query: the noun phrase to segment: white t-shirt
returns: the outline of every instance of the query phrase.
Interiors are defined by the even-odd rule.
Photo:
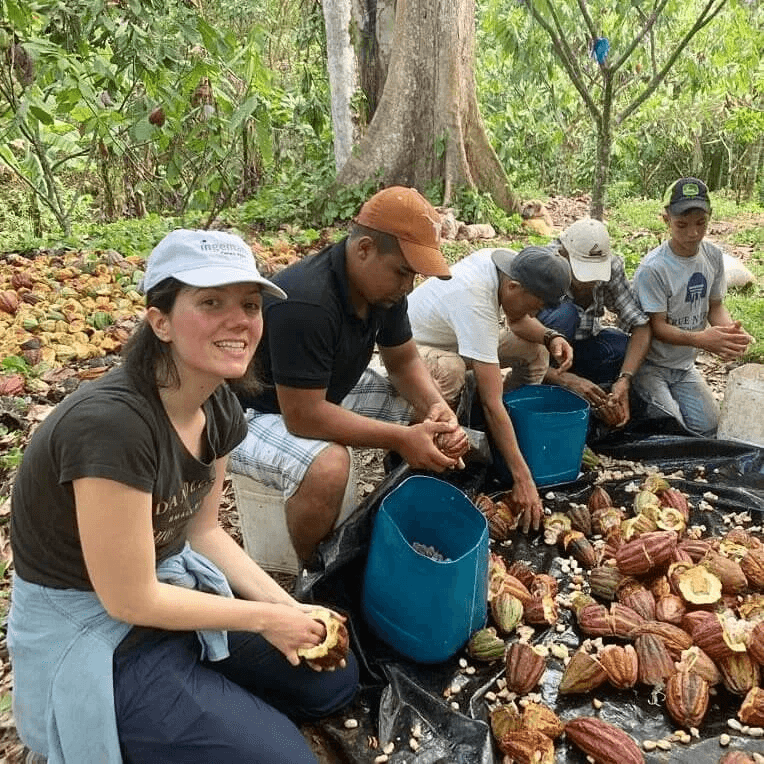
[[[499,274],[491,258],[492,249],[481,249],[469,255],[451,267],[452,278],[446,281],[431,277],[415,288],[408,298],[408,314],[414,338],[417,343],[453,351],[466,358],[486,363],[499,364],[498,351],[501,310],[498,294],[499,290]]]
[[[682,257],[675,254],[666,241],[648,254],[636,269],[633,281],[633,289],[645,313],[666,313],[669,324],[688,331],[699,332],[706,328],[710,300],[722,300],[726,290],[722,249],[709,242],[702,240],[698,253],[692,257]],[[697,352],[696,348],[666,343],[653,338],[647,357],[651,362],[664,367],[678,369],[690,369],[694,363]]]

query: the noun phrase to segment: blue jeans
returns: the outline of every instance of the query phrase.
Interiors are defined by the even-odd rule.
[[[715,437],[720,413],[719,406],[709,387],[695,366],[687,370],[668,368],[656,365],[646,360],[641,366],[633,381],[634,390],[648,403],[647,415],[651,418],[661,418],[668,414],[694,434],[704,437]]]
[[[114,693],[119,735],[125,764],[250,764],[316,764],[316,758],[294,722],[324,717],[351,703],[358,685],[358,666],[351,652],[346,669],[319,673],[304,665],[292,667],[281,653],[257,633],[229,632],[230,658],[213,663],[199,660],[199,644],[195,633],[142,630],[134,644],[130,634],[114,654]]]
[[[571,372],[600,385],[613,383],[620,372],[630,336],[617,329],[604,327],[598,334],[582,340],[575,340],[575,334],[580,322],[580,316],[574,303],[567,301],[553,309],[543,309],[537,316],[538,320],[546,326],[554,329],[564,335],[573,348],[574,356]]]

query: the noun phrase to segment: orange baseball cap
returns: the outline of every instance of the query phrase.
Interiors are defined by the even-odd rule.
[[[393,186],[380,191],[370,198],[362,207],[354,222],[377,231],[395,236],[403,254],[410,267],[419,274],[447,279],[451,278],[448,264],[440,250],[440,216],[434,208],[416,189],[399,186]]]

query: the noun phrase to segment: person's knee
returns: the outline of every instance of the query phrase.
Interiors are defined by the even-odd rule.
[[[299,701],[299,706],[295,709],[297,718],[301,720],[318,720],[337,712],[349,705],[357,694],[359,683],[359,671],[357,661],[353,653],[349,652],[346,659],[347,663],[346,667],[332,672],[322,672],[316,675],[316,681],[307,686]]]
[[[541,310],[537,316],[538,320],[547,327],[552,328],[561,333],[571,342],[574,337],[580,321],[580,316],[575,304],[571,301],[565,301],[555,308]]]
[[[449,405],[455,404],[458,400],[465,383],[467,367],[463,358],[455,353],[438,353],[430,352],[424,358],[425,364],[433,379],[437,384],[444,399]]]
[[[309,468],[302,482],[301,487],[308,485],[313,492],[322,491],[330,495],[343,494],[349,478],[350,468],[350,456],[346,447],[332,442],[318,455]]]

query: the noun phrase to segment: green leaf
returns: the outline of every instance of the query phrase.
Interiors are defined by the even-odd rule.
[[[37,120],[46,125],[53,125],[55,121],[53,116],[45,109],[38,105],[29,104],[29,111]]]

